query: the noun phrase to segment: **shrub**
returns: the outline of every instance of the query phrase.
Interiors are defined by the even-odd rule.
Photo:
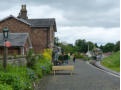
[[[45,50],[46,54],[47,52],[48,54],[39,55],[35,55],[33,51],[34,50],[30,50],[27,54],[26,58],[27,60],[27,65],[25,66],[15,66],[15,65],[13,66],[9,64],[7,66],[6,71],[5,73],[2,67],[2,65],[0,65],[0,90],[33,90],[33,82],[37,81],[40,78],[44,75],[45,75],[50,72],[52,67],[51,58],[51,51],[49,50]],[[48,55],[47,57],[45,56]],[[49,55],[49,59],[48,57]]]
[[[0,75],[0,84],[5,84],[12,87],[13,89],[11,90],[23,90],[21,89],[28,90],[32,90],[32,85],[31,81],[33,80],[30,79],[30,75],[27,71],[26,67],[21,67],[8,65],[6,71],[7,72],[3,72],[2,68],[0,68],[0,72],[1,70]]]
[[[48,74],[50,72],[52,68],[52,63],[50,61],[46,60],[45,59],[46,63],[41,63],[40,67],[41,67],[44,74]]]
[[[5,82],[4,84],[0,84],[0,90],[13,90],[12,87],[13,86],[7,85]]]
[[[12,56],[15,58],[17,58],[17,54],[15,52]]]
[[[91,58],[86,56],[82,56],[84,57],[81,59],[88,60],[86,61],[91,60]]]
[[[26,57],[27,63],[27,67],[32,68],[34,67],[35,63],[36,63],[37,57],[34,53],[32,49],[30,49],[27,54]]]
[[[79,58],[83,58],[85,56],[80,53],[77,52],[73,54],[76,56],[74,57]]]
[[[36,63],[34,69],[35,67],[35,72],[38,76],[40,78],[41,77],[45,74],[49,73],[51,70],[52,64],[50,60],[45,59],[45,57],[43,56],[38,56],[38,59]]]
[[[63,54],[62,56],[61,54],[58,58],[58,60],[64,60]]]
[[[17,75],[10,73],[5,73],[1,72],[0,76],[0,80],[2,84],[3,83],[7,85],[11,85],[14,90],[20,90],[24,88],[24,83]]]
[[[48,49],[45,49],[43,54],[44,58],[48,60],[52,60],[52,50]]]
[[[79,58],[81,59],[88,60],[92,59],[80,53],[75,53],[75,57],[79,59]]]

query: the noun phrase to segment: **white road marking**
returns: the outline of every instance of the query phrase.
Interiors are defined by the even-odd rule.
[[[120,78],[120,76],[114,74],[101,69],[94,66],[90,64],[88,63],[90,62],[86,62],[88,65],[94,68],[107,73],[110,75],[114,76],[118,78]]]

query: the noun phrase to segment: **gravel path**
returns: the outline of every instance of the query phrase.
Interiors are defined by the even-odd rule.
[[[104,72],[92,67],[85,62],[81,60],[76,60],[76,63],[74,64],[75,68],[76,69],[72,72],[75,73],[71,76],[69,71],[57,71],[56,77],[52,74],[49,75],[44,77],[40,80],[39,86],[37,90],[120,90],[120,79],[114,76],[108,74]],[[70,60],[69,64],[73,64]]]

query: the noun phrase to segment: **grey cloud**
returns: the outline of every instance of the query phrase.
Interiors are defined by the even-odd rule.
[[[28,1],[30,0],[28,0],[27,3],[31,3],[37,5],[44,4],[48,4],[48,5],[60,8],[67,10],[75,10],[73,11],[78,10],[82,10],[86,11],[84,10],[88,11],[93,10],[91,11],[95,10],[104,11],[108,9],[110,9],[116,7],[120,7],[120,0],[114,1],[116,0],[35,0],[37,1],[33,0]]]
[[[2,0],[0,4],[0,9],[1,11],[19,5],[23,3],[23,4],[25,3],[30,6],[36,6],[47,5],[54,8],[59,9],[60,9],[65,13],[63,13],[65,18],[69,21],[67,22],[59,23],[59,25],[68,26],[81,26],[104,27],[119,27],[120,21],[120,13],[119,15],[120,9],[120,0],[88,0]],[[116,8],[118,9],[115,9]]]
[[[0,11],[3,11],[13,7],[17,5],[17,4],[16,0],[1,0],[0,3]]]
[[[106,27],[104,28],[111,27],[119,27],[120,25],[120,0],[114,1],[116,0],[41,0],[43,1],[35,0],[37,1],[33,3],[35,4],[38,3],[47,4],[53,7],[61,9],[64,11],[64,17],[68,20],[68,24],[67,22],[60,23],[60,25],[69,26],[69,25],[74,26],[84,26],[101,27]],[[116,11],[115,9],[116,7]]]
[[[6,2],[6,6],[3,7],[6,7],[7,6],[8,8],[8,4],[10,7],[10,5],[14,6],[18,3],[25,3],[31,5],[42,5],[44,4],[49,5],[56,8],[60,8],[66,10],[70,10],[68,11],[72,10],[73,11],[78,10],[91,11],[89,10],[93,11],[96,10],[98,11],[99,9],[99,12],[104,10],[113,8],[114,7],[120,7],[120,0],[114,1],[116,0],[10,0],[12,1],[8,0],[2,0],[0,4],[1,5],[5,4]]]
[[[120,14],[119,16],[120,10],[118,9],[114,9],[113,11],[113,9],[109,11],[99,12],[94,11],[92,12],[88,11],[90,12],[83,12],[85,13],[81,12],[83,13],[80,12],[76,12],[66,13],[65,17],[69,20],[69,24],[71,25],[75,25],[74,24],[78,26],[90,26],[97,27],[95,26],[102,27],[119,27],[120,25]],[[68,24],[67,22],[65,25]]]

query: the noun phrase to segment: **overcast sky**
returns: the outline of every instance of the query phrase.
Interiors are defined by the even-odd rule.
[[[87,41],[91,41],[95,43],[102,44],[106,44],[107,42],[111,42],[115,43],[116,41],[120,40],[120,0],[0,0],[0,19],[2,19],[12,14],[12,15],[17,16],[20,10],[22,4],[26,4],[27,5],[28,15],[29,18],[56,18],[57,27],[57,31],[56,36],[58,36],[60,40],[60,41],[64,41],[68,43],[73,43],[78,39],[86,39]]]

